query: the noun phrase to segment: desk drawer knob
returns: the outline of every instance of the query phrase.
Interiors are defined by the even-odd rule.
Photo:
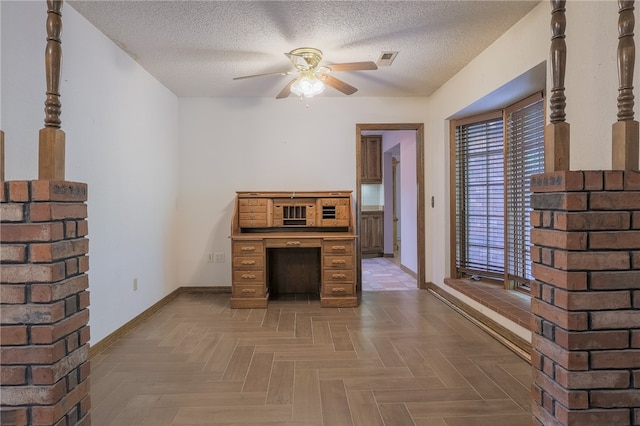
[[[332,291],[332,293],[344,293],[347,291],[343,288],[334,288],[330,291]]]
[[[242,289],[241,292],[242,293],[248,294],[249,293],[256,293],[256,290],[254,289]]]
[[[243,265],[255,265],[256,263],[256,261],[254,260],[245,260],[240,263]]]
[[[254,251],[257,249],[253,246],[245,246],[241,248],[241,251]]]
[[[256,275],[252,274],[243,274],[242,277],[244,279],[256,279]]]
[[[346,277],[346,275],[344,274],[332,274],[332,278],[335,279],[345,279]]]
[[[336,265],[337,264],[346,264],[346,261],[344,260],[334,260],[333,259],[332,264]]]
[[[346,247],[344,246],[333,246],[332,245],[331,250],[336,251],[345,251],[346,249]]]
[[[299,241],[287,241],[286,244],[288,246],[297,246],[301,245],[301,242]]]

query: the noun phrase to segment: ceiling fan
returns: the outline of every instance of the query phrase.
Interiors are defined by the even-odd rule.
[[[295,49],[285,54],[295,67],[295,70],[259,74],[239,77],[235,77],[234,80],[273,75],[287,75],[298,74],[295,78],[288,83],[276,97],[276,99],[282,99],[288,97],[291,93],[301,97],[312,97],[322,92],[326,85],[331,87],[347,95],[355,93],[358,89],[345,82],[330,75],[330,72],[365,70],[375,70],[379,67],[372,61],[343,63],[319,66],[322,59],[322,53],[319,49],[303,47]]]

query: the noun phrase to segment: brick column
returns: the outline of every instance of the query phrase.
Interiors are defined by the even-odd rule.
[[[533,389],[532,411],[537,424],[589,426],[640,425],[640,173],[629,171],[567,171],[537,175],[532,178],[532,250],[532,270],[536,281],[532,288],[533,335],[532,339]]]
[[[80,183],[36,180],[0,182],[0,259],[2,263],[0,271],[0,317],[1,321],[0,348],[0,425],[90,425],[89,368],[88,354],[89,350],[89,312],[88,271],[87,206],[87,185]]]

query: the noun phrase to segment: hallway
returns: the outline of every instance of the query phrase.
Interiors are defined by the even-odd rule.
[[[515,426],[531,424],[530,405],[531,366],[425,290],[409,289],[405,291],[364,291],[358,308],[320,308],[317,301],[272,301],[267,309],[229,309],[229,294],[182,293],[147,321],[91,360],[92,425],[160,425],[347,426],[351,425],[482,426]]]
[[[415,289],[417,288],[416,279],[398,266],[397,258],[373,257],[375,258],[362,258],[362,287],[363,291],[385,291]]]

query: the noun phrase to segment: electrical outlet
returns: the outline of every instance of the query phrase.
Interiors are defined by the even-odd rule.
[[[135,278],[133,280],[133,291],[137,291],[138,289],[138,280],[139,279]]]
[[[214,255],[213,253],[209,253],[208,256],[208,263],[213,263],[214,261]]]
[[[224,263],[225,261],[225,253],[223,252],[216,252],[214,255],[214,262],[217,263]]]

